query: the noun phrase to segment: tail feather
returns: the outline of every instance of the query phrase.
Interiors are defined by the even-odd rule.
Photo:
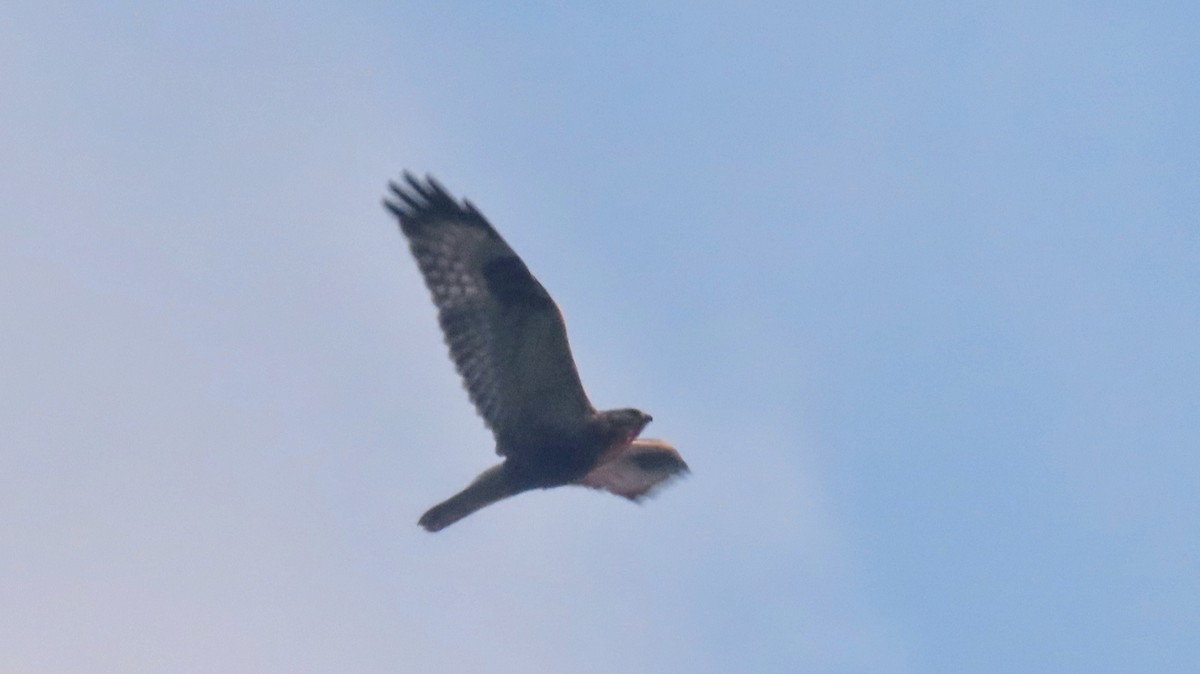
[[[419,520],[419,525],[431,532],[436,532],[450,525],[484,507],[517,493],[504,471],[504,464],[499,464],[482,473],[466,488],[457,494],[428,510]]]

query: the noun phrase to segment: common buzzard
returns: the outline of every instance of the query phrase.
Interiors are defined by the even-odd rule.
[[[652,417],[634,408],[597,412],[583,389],[569,346],[561,313],[549,294],[485,218],[468,200],[456,201],[431,176],[421,180],[406,172],[403,184],[390,183],[391,193],[383,205],[397,217],[438,311],[438,318],[454,363],[477,410],[492,431],[503,462],[483,472],[462,491],[427,511],[418,523],[429,531],[437,531],[485,506],[527,490],[577,484],[608,491],[636,501],[666,479],[688,470],[686,464],[671,444],[637,437]]]

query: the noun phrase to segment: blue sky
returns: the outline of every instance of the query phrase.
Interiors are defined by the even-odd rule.
[[[1169,672],[1200,666],[1200,128],[1200,12],[1191,3],[786,3],[528,4],[517,10],[490,3],[75,3],[14,1],[0,13],[0,370],[0,670],[17,672],[638,671],[671,672]],[[694,473],[642,507],[580,489],[520,495],[431,537],[414,522],[495,459],[444,350],[429,300],[395,226],[378,206],[386,181],[405,169],[431,173],[486,213],[561,304],[586,388],[599,407],[638,406],[656,417],[647,434],[677,443]]]

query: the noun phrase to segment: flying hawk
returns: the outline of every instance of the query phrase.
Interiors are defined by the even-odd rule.
[[[429,175],[423,181],[406,172],[403,184],[389,183],[391,193],[383,205],[397,217],[433,299],[451,356],[476,409],[496,439],[496,451],[505,461],[483,472],[462,491],[424,513],[418,524],[436,532],[485,506],[527,490],[576,484],[609,491],[636,501],[665,480],[688,469],[674,447],[661,440],[637,439],[652,416],[633,408],[597,411],[586,396],[572,357],[561,313],[552,298],[487,220],[468,200],[457,201]]]

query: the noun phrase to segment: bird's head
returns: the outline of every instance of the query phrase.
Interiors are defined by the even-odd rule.
[[[612,435],[622,444],[629,444],[637,437],[652,419],[650,415],[633,408],[626,408],[607,411],[602,414]]]

